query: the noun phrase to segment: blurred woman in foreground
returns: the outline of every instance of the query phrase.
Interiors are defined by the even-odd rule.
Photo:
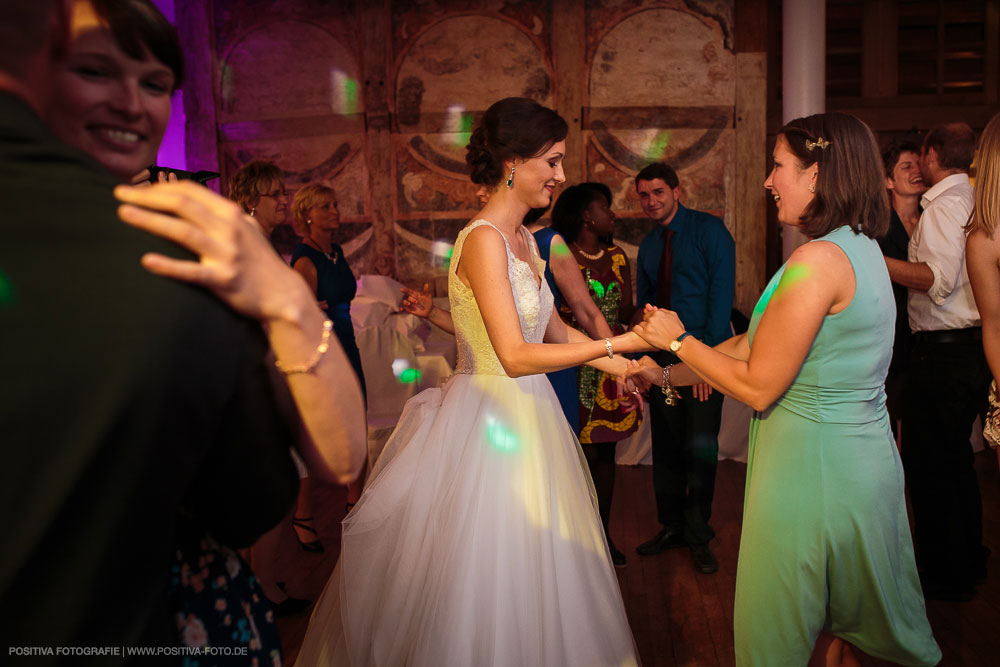
[[[994,379],[990,388],[990,406],[984,425],[984,438],[997,452],[1000,462],[1000,399],[997,388],[997,380],[1000,376],[1000,237],[1000,133],[1000,113],[991,119],[981,135],[976,161],[975,197],[974,208],[967,228],[966,261],[970,281],[982,323],[983,345],[987,362]]]

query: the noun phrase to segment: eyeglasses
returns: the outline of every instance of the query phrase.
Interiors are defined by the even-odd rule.
[[[269,193],[261,193],[260,196],[263,197],[267,197],[276,199],[281,198],[287,198],[288,192],[283,189],[279,189]]]

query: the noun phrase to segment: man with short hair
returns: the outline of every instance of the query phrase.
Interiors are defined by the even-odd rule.
[[[735,248],[733,238],[719,217],[686,208],[680,202],[679,180],[674,170],[666,164],[650,163],[636,175],[636,187],[643,212],[658,225],[640,243],[637,261],[637,321],[647,303],[676,311],[690,335],[711,346],[731,337],[730,316],[734,296]],[[680,388],[681,401],[667,406],[660,388],[652,388],[650,400],[654,490],[661,531],[637,548],[639,555],[654,555],[670,547],[689,546],[696,571],[709,574],[718,570],[718,564],[708,545],[715,533],[709,525],[713,499],[723,396],[705,385]],[[660,351],[652,356],[664,368],[679,361],[672,351]],[[684,335],[676,343],[682,346]]]
[[[908,262],[885,258],[892,280],[909,288],[908,312],[910,325],[914,333],[909,374],[904,400],[903,436],[901,453],[914,516],[917,557],[926,598],[965,601],[972,598],[976,581],[985,578],[986,549],[982,543],[982,506],[970,442],[971,427],[986,400],[990,374],[982,350],[980,320],[965,265],[965,227],[973,205],[973,192],[968,176],[975,149],[975,134],[966,123],[950,123],[933,128],[924,139],[919,162],[924,182],[931,187],[922,195],[923,212],[908,245]]]
[[[920,147],[911,141],[901,140],[892,143],[882,155],[886,176],[886,186],[890,195],[890,224],[886,235],[877,240],[885,257],[907,261],[909,241],[920,218],[920,198],[927,188],[923,180],[919,165]],[[886,382],[887,407],[893,432],[899,442],[899,424],[902,418],[903,394],[909,361],[911,334],[907,312],[908,289],[895,282],[892,287],[896,309],[895,335],[892,356]]]
[[[177,644],[177,624],[168,607],[167,592],[179,515],[230,547],[246,546],[288,512],[297,490],[297,474],[288,454],[293,434],[279,413],[264,356],[268,347],[257,323],[236,314],[206,291],[152,275],[139,264],[147,250],[177,257],[178,247],[122,224],[112,192],[117,180],[86,155],[59,142],[41,120],[50,105],[49,92],[70,42],[70,0],[3,0],[0,6],[0,194],[5,206],[0,219],[0,451],[3,456],[0,511],[5,546],[0,551],[0,642],[7,665],[22,659],[36,665],[60,663],[119,664],[134,661],[112,653],[136,646],[171,647]],[[89,657],[61,657],[59,649],[100,650]],[[17,648],[40,650],[29,658]],[[178,656],[160,656],[176,665]]]

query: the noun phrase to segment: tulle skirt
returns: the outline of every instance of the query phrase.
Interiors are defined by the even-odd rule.
[[[368,482],[362,498],[343,523],[342,556],[314,610],[296,665],[403,665],[437,667],[456,665],[523,665],[622,666],[639,664],[598,514],[592,484],[577,441],[545,376],[455,375],[443,388],[426,390],[409,401]]]

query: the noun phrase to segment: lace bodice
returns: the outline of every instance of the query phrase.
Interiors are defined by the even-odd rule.
[[[497,228],[486,220],[476,220],[461,230],[457,238],[449,270],[449,301],[456,334],[458,354],[456,373],[471,374],[506,375],[496,355],[486,330],[478,304],[471,289],[458,278],[457,271],[465,239],[472,230],[485,224]],[[522,227],[519,233],[525,234],[530,249],[533,266],[515,257],[508,242],[504,239],[507,256],[508,274],[524,340],[530,343],[541,343],[550,317],[553,312],[553,297],[545,279],[538,280],[543,273],[545,266],[530,235]]]

